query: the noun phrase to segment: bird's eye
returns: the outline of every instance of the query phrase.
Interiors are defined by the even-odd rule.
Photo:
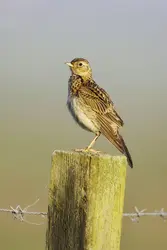
[[[80,63],[79,62],[79,66],[82,66],[84,64]]]

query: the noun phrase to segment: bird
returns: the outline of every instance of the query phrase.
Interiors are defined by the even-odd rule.
[[[88,60],[83,58],[75,58],[70,62],[65,62],[65,64],[69,66],[71,73],[68,83],[68,91],[67,106],[69,111],[74,119],[82,128],[95,134],[95,137],[87,147],[83,149],[76,149],[76,151],[95,151],[93,147],[95,143],[101,134],[107,138],[119,151],[127,157],[127,161],[129,166],[133,169],[133,161],[128,149],[122,136],[120,135],[119,130],[125,124],[117,112],[115,108],[114,104],[109,95],[106,91],[97,84],[93,78],[92,73],[92,69]]]

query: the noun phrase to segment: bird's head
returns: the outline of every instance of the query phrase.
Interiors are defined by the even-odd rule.
[[[89,63],[86,59],[80,58],[76,58],[74,59],[70,62],[66,62],[66,64],[70,67],[70,71],[71,70],[73,74],[78,75],[82,77],[86,77],[86,78],[91,76],[92,75],[92,71]]]

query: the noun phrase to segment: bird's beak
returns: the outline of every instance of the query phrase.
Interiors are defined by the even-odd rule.
[[[70,62],[65,62],[65,65],[66,63],[69,67],[73,67],[73,66]]]

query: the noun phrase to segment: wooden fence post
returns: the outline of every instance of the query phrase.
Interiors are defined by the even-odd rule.
[[[95,154],[74,152],[54,151],[52,158],[52,163],[50,184],[49,191],[48,220],[48,227],[46,237],[46,250],[120,250],[121,226],[124,198],[126,171],[127,162],[125,156],[113,156],[101,154]]]

